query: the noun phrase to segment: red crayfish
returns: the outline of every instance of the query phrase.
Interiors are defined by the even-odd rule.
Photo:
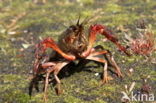
[[[118,48],[126,54],[129,55],[129,54],[126,49],[126,48],[121,45],[118,40],[107,27],[99,24],[91,25],[89,29],[89,33],[88,35],[84,32],[85,30],[84,26],[86,22],[79,23],[79,18],[76,24],[77,25],[72,25],[67,28],[62,34],[59,38],[57,43],[51,38],[49,37],[40,42],[36,47],[35,58],[33,72],[33,78],[30,84],[29,90],[30,89],[36,88],[37,91],[38,89],[38,83],[40,80],[40,75],[44,75],[43,79],[45,84],[44,85],[44,97],[46,100],[46,94],[48,85],[50,80],[49,79],[50,76],[53,75],[55,80],[56,80],[57,86],[57,93],[59,94],[62,92],[60,86],[61,82],[58,76],[58,74],[63,67],[64,67],[71,62],[78,60],[78,61],[85,60],[95,61],[104,64],[103,71],[103,76],[102,81],[103,83],[107,83],[110,78],[107,73],[107,71],[108,61],[104,59],[99,57],[101,55],[106,55],[107,53],[109,59],[108,59],[111,64],[115,69],[115,71],[118,77],[122,77],[122,74],[119,67],[111,54],[108,50],[104,50],[100,45],[93,47],[93,45],[96,39],[96,35],[98,34],[102,34],[104,36],[109,40],[115,44]],[[51,56],[48,57],[45,53],[46,53],[47,48],[51,48],[53,50]]]

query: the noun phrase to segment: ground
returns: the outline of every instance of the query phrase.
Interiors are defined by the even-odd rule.
[[[33,0],[0,0],[0,85],[0,103],[43,103],[43,94],[42,90],[38,93],[34,90],[31,99],[28,94],[28,90],[32,69],[33,62],[34,58],[34,45],[39,42],[41,38],[44,38],[49,36],[53,38],[57,41],[58,36],[70,25],[75,23],[80,14],[81,16],[81,21],[87,17],[95,16],[96,20],[95,20],[89,25],[97,23],[105,25],[112,30],[114,34],[119,38],[120,42],[124,45],[126,45],[124,41],[124,33],[131,33],[135,38],[137,34],[140,22],[144,21],[146,26],[150,27],[156,35],[156,0],[61,0],[57,1],[53,0],[49,0],[44,4],[41,0],[37,3],[33,2]],[[98,66],[93,62],[88,64],[80,72],[76,72],[69,76],[61,79],[64,92],[62,95],[58,96],[56,94],[53,86],[49,87],[48,96],[48,103],[121,103],[122,93],[120,92],[125,91],[126,84],[129,87],[135,81],[135,85],[132,91],[136,92],[140,90],[145,84],[149,85],[152,89],[148,93],[154,94],[156,99],[156,58],[156,54],[154,51],[148,58],[148,59],[143,56],[134,54],[130,57],[128,57],[122,53],[110,42],[103,42],[101,38],[105,37],[98,35],[95,45],[101,44],[105,48],[110,50],[113,54],[124,75],[123,79],[118,78],[116,75],[109,71],[109,75],[113,77],[113,80],[109,81],[108,83],[101,86],[100,83],[100,76],[102,72],[102,66]],[[141,103],[138,101],[133,101],[130,103]],[[143,81],[147,79],[147,81],[144,85]],[[128,72],[133,69],[132,73]],[[88,26],[86,26],[86,30],[88,30]],[[42,83],[40,85],[42,88]],[[111,67],[108,68],[112,69]]]

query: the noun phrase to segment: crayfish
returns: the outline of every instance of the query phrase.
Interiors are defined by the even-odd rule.
[[[50,37],[46,38],[36,45],[35,59],[34,63],[33,74],[33,78],[30,84],[29,90],[30,89],[36,88],[36,90],[39,90],[38,86],[38,82],[43,80],[44,84],[44,99],[48,98],[47,97],[46,94],[51,75],[53,75],[55,81],[56,80],[57,85],[56,83],[57,94],[61,94],[62,92],[61,88],[60,87],[61,82],[58,76],[58,74],[63,67],[74,61],[79,61],[84,60],[95,61],[103,64],[103,70],[102,83],[106,83],[112,78],[108,76],[107,72],[108,62],[110,62],[110,63],[115,70],[115,72],[119,78],[123,76],[120,70],[120,68],[115,61],[110,51],[106,50],[105,51],[101,45],[94,46],[93,48],[93,45],[96,39],[96,34],[101,34],[116,45],[119,49],[120,50],[124,52],[125,54],[130,55],[127,51],[125,47],[120,44],[119,41],[112,33],[107,27],[99,24],[95,24],[90,26],[88,36],[85,32],[85,22],[80,23],[79,20],[80,20],[79,18],[76,24],[77,25],[72,25],[67,28],[61,35],[59,38],[57,43],[51,38]],[[53,50],[51,54],[51,56],[47,56],[46,53],[47,48],[51,48]],[[104,56],[102,55],[107,55],[109,61],[98,56]]]

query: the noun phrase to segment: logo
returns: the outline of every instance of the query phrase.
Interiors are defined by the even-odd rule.
[[[131,101],[154,101],[155,99],[155,97],[153,93],[149,94],[144,94],[140,92],[134,93],[133,90],[129,96],[126,94],[128,93],[122,92],[123,96],[122,96],[121,100],[125,102],[128,101],[126,102]]]

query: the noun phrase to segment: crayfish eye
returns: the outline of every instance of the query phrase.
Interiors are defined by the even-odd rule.
[[[70,30],[75,31],[77,30],[77,27],[73,25],[69,27]]]

